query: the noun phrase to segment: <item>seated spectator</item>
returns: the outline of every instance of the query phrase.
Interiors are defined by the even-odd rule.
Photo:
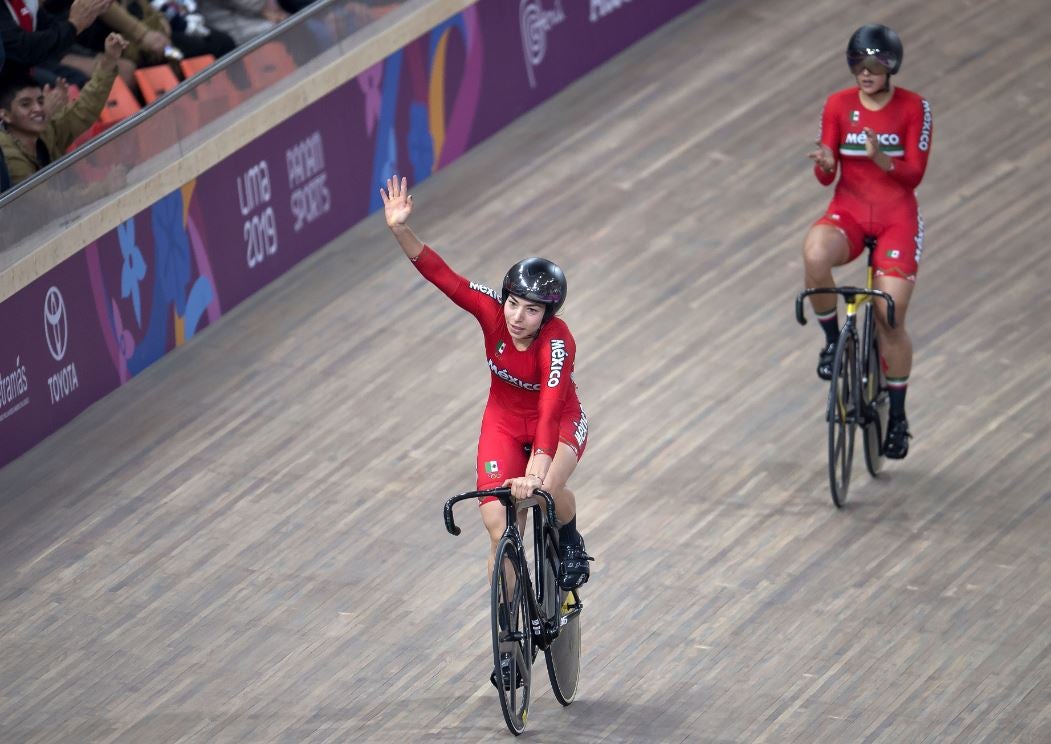
[[[186,5],[174,2],[164,3],[162,11],[146,0],[118,0],[77,40],[90,49],[100,52],[108,32],[117,31],[130,42],[124,57],[138,66],[161,64],[166,60],[210,54],[218,58],[233,50],[236,45],[229,35],[208,28],[200,14],[190,12]],[[186,0],[192,7],[193,0]]]
[[[236,48],[236,42],[229,34],[209,27],[204,17],[199,11],[195,0],[152,0],[152,7],[166,19],[170,27],[173,42],[186,58],[210,54],[218,59]]]
[[[204,16],[209,27],[220,30],[230,35],[238,45],[242,44],[269,30],[278,23],[288,17],[288,13],[281,8],[275,0],[199,0],[200,11]]]
[[[60,60],[69,52],[74,45],[76,36],[88,28],[114,0],[74,0],[65,14],[56,15],[44,7],[44,3],[31,0],[0,0],[0,41],[5,49],[7,63],[29,68]]]
[[[79,98],[53,116],[49,114],[44,91],[25,71],[5,72],[6,79],[0,86],[0,115],[4,128],[0,133],[0,148],[6,161],[12,185],[16,185],[63,155],[75,139],[90,128],[98,118],[107,100],[118,70],[118,61],[128,43],[119,34],[113,33],[107,38],[104,52],[86,86],[81,90]]]

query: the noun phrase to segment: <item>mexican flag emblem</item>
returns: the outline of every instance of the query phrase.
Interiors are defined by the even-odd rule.
[[[497,461],[493,460],[491,461],[487,461],[484,465],[486,473],[491,474],[498,472],[498,466]]]
[[[497,342],[495,349],[495,353],[499,355],[505,350],[505,344],[502,340]]]
[[[860,118],[860,114],[858,110],[853,110],[851,114],[851,121],[852,123],[856,123],[858,122]]]

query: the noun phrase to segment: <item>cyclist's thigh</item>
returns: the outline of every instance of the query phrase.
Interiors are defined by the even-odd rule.
[[[508,415],[496,409],[487,408],[483,417],[476,458],[477,490],[486,490],[501,487],[507,479],[522,476],[525,472],[527,457],[522,445],[529,440],[522,417]],[[494,496],[481,499],[481,503],[497,501]]]
[[[902,210],[893,212],[885,217],[877,235],[878,241],[876,251],[873,257],[873,263],[876,278],[885,276],[898,278],[911,282],[915,281],[922,252],[924,232],[922,219],[916,210]]]
[[[834,209],[834,203],[828,211],[812,225],[805,241],[804,251],[809,258],[822,261],[831,266],[840,266],[856,259],[864,249],[864,232],[860,224],[849,211]]]

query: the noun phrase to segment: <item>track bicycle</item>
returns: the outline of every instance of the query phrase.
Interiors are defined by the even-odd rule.
[[[549,493],[537,488],[530,498],[515,502],[508,487],[489,490],[466,492],[449,499],[443,508],[446,529],[455,536],[461,534],[453,519],[453,506],[461,501],[489,496],[496,496],[506,509],[506,527],[496,549],[491,586],[491,624],[494,665],[494,684],[497,688],[504,720],[512,734],[519,735],[525,730],[532,687],[532,664],[539,650],[544,650],[548,674],[555,697],[564,706],[571,704],[576,696],[579,674],[581,600],[576,590],[562,590],[557,583],[559,563],[558,541],[553,500]],[[527,508],[533,511],[533,571],[532,576],[516,514]]]
[[[856,426],[861,426],[866,465],[872,477],[878,477],[884,464],[883,447],[889,412],[889,395],[875,327],[875,312],[871,299],[879,297],[887,303],[887,321],[891,328],[895,326],[894,298],[885,291],[873,289],[874,272],[872,262],[877,240],[870,237],[864,242],[869,254],[866,287],[809,288],[797,296],[795,306],[797,322],[806,325],[803,302],[806,297],[818,294],[833,294],[843,296],[846,306],[846,317],[835,348],[827,405],[829,476],[832,499],[837,508],[845,506],[850,480]],[[863,304],[865,308],[860,334],[856,319],[857,311]]]

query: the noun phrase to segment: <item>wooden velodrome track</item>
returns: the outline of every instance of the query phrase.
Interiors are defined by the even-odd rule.
[[[418,187],[414,225],[462,274],[494,283],[519,256],[540,253],[562,262],[571,281],[565,316],[578,341],[577,383],[592,422],[590,446],[573,480],[589,549],[598,557],[586,594],[582,696],[565,710],[553,699],[542,670],[526,736],[536,741],[637,742],[1051,742],[1051,550],[1049,223],[1051,21],[1038,0],[890,0],[874,19],[863,4],[829,0],[711,0],[611,62]],[[473,447],[488,383],[477,325],[415,274],[376,215],[0,472],[0,742],[315,742],[498,741],[507,736],[488,677],[491,663],[483,533],[471,509],[463,509],[464,536],[454,539],[442,529],[440,502],[473,484]],[[813,372],[820,332],[792,319],[803,233],[827,201],[806,160],[824,95],[851,82],[841,53],[851,29],[871,19],[899,27],[907,48],[900,84],[926,94],[936,115],[932,162],[920,191],[928,238],[910,322],[917,350],[910,396],[912,453],[874,482],[858,456],[849,508],[836,511],[828,497],[821,387]]]

